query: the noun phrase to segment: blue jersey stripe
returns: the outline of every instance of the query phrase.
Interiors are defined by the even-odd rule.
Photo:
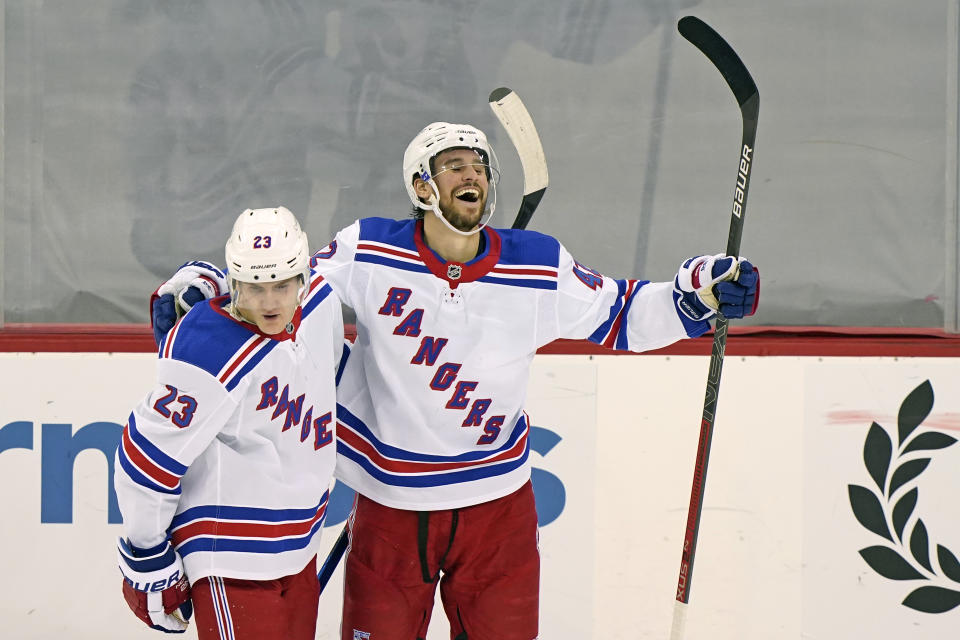
[[[371,241],[389,245],[416,253],[417,249],[415,244],[413,231],[416,227],[416,220],[411,218],[402,220],[378,217],[369,217],[360,220],[360,228],[359,241]]]
[[[316,533],[322,526],[324,518],[320,518],[314,525],[308,533],[300,537],[277,540],[246,539],[218,537],[199,537],[191,539],[178,546],[177,550],[182,557],[195,552],[240,552],[274,554],[302,549],[308,546]]]
[[[613,305],[611,305],[608,317],[587,339],[590,341],[601,345],[609,332],[620,310],[623,306],[623,300],[627,285],[626,280],[615,280],[618,290],[618,294]]]
[[[327,502],[329,495],[328,491],[323,495],[319,504],[313,507],[296,509],[273,509],[254,507],[215,505],[202,505],[190,508],[176,515],[172,520],[171,527],[176,528],[191,521],[203,519],[230,520],[258,522],[298,522],[312,519]]]
[[[343,373],[351,351],[351,346],[349,342],[345,340],[342,351],[335,378],[335,384],[339,386]]]
[[[182,492],[179,484],[173,489],[168,488],[155,482],[140,472],[128,459],[121,446],[118,450],[118,460],[122,469],[133,482],[155,492],[173,495],[178,495]]]
[[[502,452],[511,449],[527,431],[525,416],[521,416],[515,425],[513,431],[507,441],[501,446],[495,450],[473,451],[458,455],[450,456],[417,453],[395,447],[379,441],[362,421],[338,403],[337,408],[337,419],[357,432],[373,446],[376,451],[385,457],[398,460],[428,462],[471,462],[493,457]],[[338,447],[343,443],[338,442]]]
[[[375,466],[371,461],[361,454],[339,441],[337,453],[357,463],[372,477],[385,484],[393,486],[412,487],[433,487],[473,481],[485,478],[507,474],[525,463],[529,455],[529,441],[520,457],[516,459],[483,467],[476,467],[457,471],[426,475],[406,475],[389,473]]]
[[[226,391],[232,391],[246,375],[256,367],[280,342],[273,340],[267,340],[266,344],[257,350],[237,372],[232,375],[225,385]]]
[[[388,266],[402,270],[420,273],[429,273],[429,270],[425,264],[419,263],[410,263],[375,254],[358,253],[354,259],[358,262],[363,262]]]
[[[136,446],[153,462],[170,473],[179,477],[184,475],[189,468],[173,458],[169,456],[153,444],[137,430],[135,416],[132,412],[128,421],[128,431],[131,439]]]
[[[305,319],[309,313],[315,309],[332,291],[331,287],[325,283],[320,288],[313,296],[302,310],[302,318]]]
[[[521,279],[511,278],[504,278],[493,276],[484,276],[478,279],[479,282],[484,282],[518,287],[551,290],[556,290],[558,287],[556,280]]]
[[[515,265],[530,266],[537,265],[558,268],[559,262],[560,244],[555,238],[535,231],[515,229],[495,229],[501,238],[501,253],[497,263],[504,265]]]
[[[614,348],[620,350],[629,350],[629,345],[628,334],[629,314],[632,303],[640,289],[650,281],[637,281],[634,290],[626,300],[624,306],[623,310],[620,315],[622,319],[619,327],[618,334],[615,339],[615,344]],[[624,280],[624,285],[628,284]]]

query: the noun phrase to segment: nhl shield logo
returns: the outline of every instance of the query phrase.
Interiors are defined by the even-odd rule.
[[[460,280],[462,273],[462,265],[458,264],[449,264],[447,268],[447,277],[452,280]]]

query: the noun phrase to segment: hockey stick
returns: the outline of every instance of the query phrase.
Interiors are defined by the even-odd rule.
[[[738,257],[752,164],[758,117],[759,95],[755,82],[738,56],[724,39],[705,23],[693,16],[685,16],[678,22],[679,33],[705,54],[720,72],[733,92],[741,111],[743,132],[738,163],[738,171],[732,207],[726,254]],[[701,422],[700,435],[682,552],[670,640],[680,640],[683,636],[703,500],[704,490],[722,367],[727,335],[728,320],[718,313],[716,322]]]
[[[544,194],[548,184],[548,174],[545,157],[540,140],[532,120],[526,108],[518,96],[510,89],[502,87],[491,92],[489,99],[490,107],[507,132],[519,155],[524,177],[524,193],[518,213],[511,228],[524,229],[531,218]],[[321,594],[339,563],[348,545],[348,528],[345,524],[318,573]]]
[[[548,172],[544,152],[537,132],[529,113],[517,94],[507,87],[500,87],[491,92],[489,99],[490,107],[508,134],[516,149],[521,162],[524,178],[523,196],[519,211],[511,228],[524,230],[543,196],[548,185]]]
[[[342,558],[348,544],[348,526],[345,525],[331,549],[318,574],[319,588],[319,593],[322,593]]]

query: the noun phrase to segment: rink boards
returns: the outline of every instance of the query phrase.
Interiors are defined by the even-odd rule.
[[[729,356],[724,365],[687,622],[687,637],[717,640],[785,638],[942,638],[953,634],[960,623],[960,517],[955,496],[960,480],[960,363],[955,358]],[[528,397],[534,482],[541,523],[542,579],[541,638],[663,639],[669,633],[709,358],[701,356],[540,355],[535,359]],[[9,638],[157,638],[128,612],[122,598],[113,542],[121,530],[109,480],[112,456],[125,417],[152,385],[154,358],[151,354],[0,354],[0,500],[5,508],[0,529],[7,586],[0,610]],[[318,638],[338,638],[342,574],[339,570],[321,600]],[[340,486],[324,534],[324,548],[334,542],[349,503],[349,489]],[[428,640],[449,637],[438,606]]]

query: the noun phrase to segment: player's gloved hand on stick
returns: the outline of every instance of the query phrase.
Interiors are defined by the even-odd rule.
[[[134,614],[152,628],[169,633],[182,633],[186,630],[193,611],[189,583],[183,569],[181,560],[169,541],[150,549],[139,549],[121,537],[118,541],[118,563],[124,579],[122,587],[124,598]]]
[[[727,319],[741,318],[755,313],[759,296],[759,272],[748,260],[719,254],[712,256],[697,256],[683,262],[675,278],[674,298],[678,308],[686,317],[696,321],[707,319],[719,311]]]
[[[174,275],[160,286],[151,298],[151,322],[156,342],[159,343],[176,322],[178,318],[184,314],[195,304],[205,299],[210,299],[229,292],[225,276],[215,265],[201,261],[191,261],[182,265]]]

